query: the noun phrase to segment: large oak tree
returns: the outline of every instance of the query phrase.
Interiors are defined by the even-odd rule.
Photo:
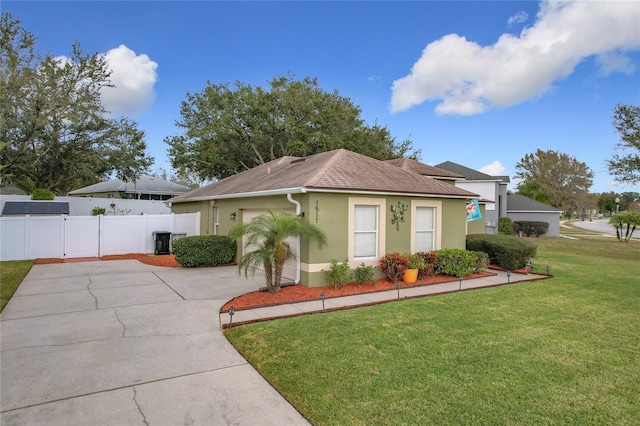
[[[319,87],[316,79],[308,78],[297,80],[291,75],[275,77],[266,89],[239,82],[234,85],[209,83],[201,92],[193,94],[188,93],[181,105],[181,119],[176,123],[184,133],[166,138],[165,142],[169,145],[169,155],[173,168],[184,173],[194,173],[204,180],[221,179],[283,156],[306,156],[335,149],[342,148],[383,160],[407,156],[416,158],[418,154],[408,139],[398,144],[386,128],[377,124],[366,125],[361,117],[361,110],[348,99],[335,92],[329,93]]]
[[[113,174],[124,180],[132,180],[148,169],[154,160],[145,154],[144,132],[139,130],[136,123],[126,118],[109,118],[101,102],[100,89],[111,86],[110,74],[105,58],[98,54],[89,55],[83,52],[77,42],[68,58],[56,58],[49,54],[42,56],[35,51],[36,38],[20,26],[21,22],[8,13],[4,13],[1,18],[0,52],[0,175],[3,185],[12,183],[30,193],[35,188],[44,188],[59,194],[102,180]]]
[[[534,153],[528,154],[516,164],[516,177],[522,180],[518,187],[524,190],[534,188],[539,197],[542,197],[553,206],[562,209],[568,216],[574,211],[582,211],[587,206],[589,190],[593,182],[593,172],[586,164],[569,155],[551,150],[545,151],[539,149]]]

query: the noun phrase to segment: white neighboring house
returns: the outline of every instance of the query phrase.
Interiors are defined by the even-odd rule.
[[[498,218],[507,216],[507,187],[510,182],[509,176],[491,176],[486,174],[452,162],[448,161],[434,166],[455,173],[464,177],[464,180],[456,180],[455,185],[465,190],[479,194],[482,202],[486,203],[485,210],[485,234],[493,234],[498,232]]]

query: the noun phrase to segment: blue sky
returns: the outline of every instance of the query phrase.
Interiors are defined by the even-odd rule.
[[[567,2],[479,1],[345,2],[63,1],[3,1],[1,8],[22,20],[22,26],[38,37],[37,49],[58,56],[69,55],[73,41],[79,41],[85,52],[106,54],[117,88],[104,95],[105,105],[116,114],[132,117],[145,132],[149,153],[155,157],[154,169],[170,169],[164,138],[181,132],[174,125],[186,93],[200,92],[210,80],[214,84],[240,82],[262,86],[275,77],[292,72],[297,78],[314,77],[325,91],[338,91],[362,109],[362,118],[387,127],[399,142],[409,137],[422,152],[421,162],[433,165],[449,160],[489,174],[515,175],[517,161],[538,148],[566,153],[587,164],[595,174],[592,192],[640,191],[638,186],[615,186],[604,161],[612,156],[619,138],[610,122],[616,103],[640,104],[640,2]]]

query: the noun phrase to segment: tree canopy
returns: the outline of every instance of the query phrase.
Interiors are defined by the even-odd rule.
[[[620,182],[624,183],[633,184],[640,183],[640,106],[619,104],[614,108],[613,122],[613,126],[620,135],[621,141],[616,147],[622,151],[622,154],[614,154],[612,158],[607,161],[609,172],[617,178]]]
[[[1,18],[0,51],[0,175],[3,184],[13,184],[29,192],[36,188],[44,188],[59,194],[103,180],[114,173],[123,180],[132,180],[147,170],[154,160],[145,154],[144,132],[139,130],[136,123],[126,118],[108,118],[100,97],[100,90],[110,86],[110,72],[104,56],[97,54],[90,55],[83,52],[78,43],[73,44],[70,56],[66,58],[53,57],[50,53],[43,56],[36,52],[36,37],[21,27],[21,21],[4,12]]]
[[[350,99],[340,96],[338,92],[328,93],[319,87],[316,79],[308,78],[297,80],[291,75],[277,77],[269,82],[268,90],[239,82],[232,87],[228,84],[213,84],[209,82],[202,92],[187,95],[181,106],[181,119],[176,124],[184,133],[165,138],[172,167],[180,172],[189,174],[194,173],[204,180],[221,179],[283,156],[306,156],[335,149],[342,148],[383,160],[406,156],[417,158],[420,152],[413,150],[412,141],[406,139],[398,144],[387,128],[376,124],[367,126],[360,116],[361,110],[352,103]]]
[[[577,161],[574,157],[551,150],[545,151],[539,149],[534,153],[528,154],[516,164],[516,177],[522,180],[518,188],[526,190],[533,189],[537,195],[537,199],[548,200],[552,206],[559,208],[569,215],[575,210],[583,210],[587,203],[587,195],[593,181],[593,173],[585,163]]]

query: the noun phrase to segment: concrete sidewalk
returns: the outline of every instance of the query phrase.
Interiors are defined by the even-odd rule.
[[[236,310],[233,316],[226,312],[220,314],[220,321],[224,327],[254,322],[336,310],[376,304],[418,297],[430,296],[439,294],[504,285],[511,283],[532,281],[549,278],[547,275],[511,273],[509,276],[506,272],[492,270],[493,276],[479,278],[458,280],[445,283],[421,286],[408,287],[397,289],[349,296],[330,298],[323,300],[317,300],[244,310]]]

